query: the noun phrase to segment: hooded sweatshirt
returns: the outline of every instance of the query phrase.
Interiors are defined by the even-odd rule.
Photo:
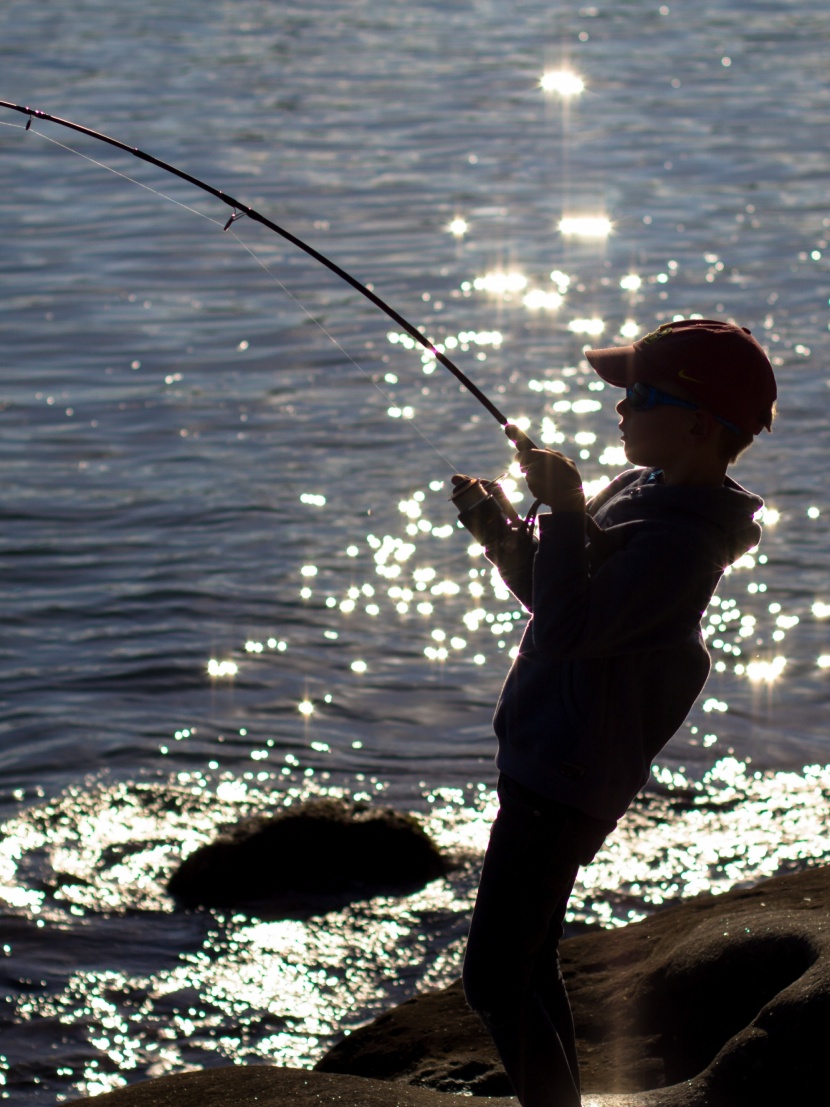
[[[532,612],[497,705],[494,724],[499,746],[496,763],[500,771],[531,790],[602,820],[618,820],[648,779],[652,760],[681,726],[708,677],[711,662],[702,635],[701,618],[725,568],[759,542],[761,531],[754,518],[764,502],[729,478],[717,488],[662,484],[659,471],[638,468],[621,474],[586,505],[586,511],[540,515],[538,544],[529,564],[500,567],[506,583]]]

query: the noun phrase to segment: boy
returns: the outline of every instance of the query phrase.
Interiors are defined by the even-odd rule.
[[[558,452],[534,449],[516,426],[506,426],[531,493],[551,510],[539,518],[539,539],[518,559],[483,543],[511,589],[532,614],[496,708],[500,809],[492,830],[469,934],[463,977],[466,997],[490,1031],[522,1107],[578,1107],[581,1101],[573,1022],[557,959],[566,907],[580,865],[588,864],[648,778],[652,759],[679,728],[708,677],[710,663],[699,622],[725,568],[759,541],[761,531],[754,519],[763,502],[726,476],[727,468],[773,418],[777,389],[768,356],[747,330],[719,321],[692,319],[667,323],[631,346],[585,351],[598,376],[626,392],[617,405],[626,458],[639,468],[622,473],[586,505],[576,465]]]

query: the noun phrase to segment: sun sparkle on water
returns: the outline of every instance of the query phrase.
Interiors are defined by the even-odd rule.
[[[620,279],[619,286],[623,289],[632,292],[638,291],[642,285],[642,279],[638,274],[630,273]]]
[[[533,289],[526,294],[523,301],[524,305],[530,310],[546,309],[547,310],[556,310],[563,304],[564,298],[559,292],[547,291],[540,289]]]
[[[16,1012],[21,1020],[53,1019],[98,1051],[93,1063],[76,1069],[75,1089],[89,1095],[123,1083],[131,1071],[157,1077],[214,1058],[305,1066],[313,1064],[356,1008],[372,1010],[389,1006],[416,968],[427,987],[438,989],[457,977],[463,951],[463,925],[475,894],[475,875],[496,807],[496,794],[481,784],[425,791],[424,828],[441,847],[458,855],[462,865],[449,876],[403,898],[380,896],[304,922],[233,915],[209,921],[201,944],[172,965],[155,964],[132,976],[117,970],[72,970],[65,981],[21,995]],[[830,768],[807,765],[801,773],[758,772],[733,757],[724,757],[697,783],[681,769],[657,766],[654,790],[623,820],[590,867],[582,870],[571,903],[570,920],[620,927],[660,906],[708,890],[720,891],[825,857]],[[68,911],[80,917],[103,910],[154,910],[162,933],[174,909],[163,887],[178,858],[213,838],[220,827],[252,813],[316,796],[344,794],[309,780],[302,760],[288,752],[285,767],[305,780],[300,787],[272,772],[246,776],[210,781],[197,772],[177,774],[169,783],[70,789],[64,796],[26,810],[5,824],[0,849],[0,871],[6,890],[28,891],[32,872],[60,881],[51,900],[38,891],[36,902],[21,908],[57,938]],[[448,638],[434,634],[436,662]],[[724,703],[710,696],[712,712],[721,712]],[[366,780],[365,794],[381,786]],[[325,753],[328,744],[318,741],[313,748]],[[99,1070],[99,1056],[112,1071]]]
[[[574,333],[579,334],[583,334],[592,337],[596,337],[602,334],[605,328],[605,324],[603,320],[595,317],[589,318],[579,318],[571,320],[568,324],[568,329]]]
[[[540,79],[540,85],[544,92],[554,92],[563,97],[578,95],[584,91],[585,84],[582,78],[572,71],[565,69],[546,71]]]
[[[234,677],[238,672],[238,665],[234,662],[230,660],[219,661],[218,659],[210,659],[207,669],[210,677],[215,678]]]
[[[478,291],[485,291],[498,294],[504,294],[523,291],[527,285],[527,279],[523,274],[514,271],[508,272],[494,271],[474,280],[473,287]]]
[[[559,227],[560,232],[565,236],[597,239],[606,238],[612,233],[613,223],[605,216],[586,215],[565,217],[560,220]]]

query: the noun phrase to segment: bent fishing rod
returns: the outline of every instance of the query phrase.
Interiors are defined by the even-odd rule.
[[[422,346],[468,390],[504,428],[510,422],[503,412],[441,351],[417,328],[369,288],[325,255],[297,236],[252,207],[244,204],[232,196],[187,172],[138,148],[87,127],[40,110],[0,100],[0,107],[20,113],[28,118],[25,129],[29,130],[34,119],[43,120],[79,133],[119,149],[189,183],[214,197],[233,210],[224,228],[225,232],[239,219],[244,217],[261,224],[293,244],[342,279],[392,319],[409,335]],[[525,435],[522,440],[523,448],[535,448]]]
[[[245,217],[266,227],[303,251],[339,277],[371,302],[395,322],[455,377],[505,429],[510,422],[502,411],[479,389],[477,385],[417,328],[373,291],[332,260],[299,237],[250,206],[246,205],[228,193],[181,169],[136,147],[77,123],[34,108],[0,100],[0,106],[27,116],[26,131],[30,130],[33,120],[44,120],[114,147],[177,177],[214,197],[233,210],[224,227],[225,232],[240,218]],[[531,531],[540,503],[535,501],[523,521],[497,481],[488,481],[465,477],[458,480],[451,498],[459,511],[461,520],[480,540],[496,526],[507,539],[519,534],[526,538]],[[512,428],[509,437],[522,452],[537,448],[529,436],[516,428]]]

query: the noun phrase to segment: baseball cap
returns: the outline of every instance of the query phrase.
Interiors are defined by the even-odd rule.
[[[615,386],[626,387],[637,382],[648,384],[675,381],[702,407],[753,435],[771,427],[777,387],[769,358],[749,330],[728,322],[695,318],[677,320],[664,324],[631,345],[584,351],[587,360],[603,380]]]

